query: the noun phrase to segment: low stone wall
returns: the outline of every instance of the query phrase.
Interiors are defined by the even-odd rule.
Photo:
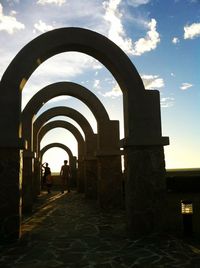
[[[57,186],[61,185],[61,179],[59,175],[60,174],[52,174],[51,179],[52,177],[52,180],[53,186]]]
[[[169,231],[172,231],[176,233],[184,233],[184,229],[186,228],[185,224],[191,224],[192,230],[194,235],[196,234],[200,235],[200,169],[183,169],[181,170],[168,170],[166,179],[167,187],[167,198],[166,211],[168,215],[167,220],[167,224],[169,228]],[[187,202],[191,202],[193,210],[191,214],[182,214],[181,207],[181,203],[186,201]]]

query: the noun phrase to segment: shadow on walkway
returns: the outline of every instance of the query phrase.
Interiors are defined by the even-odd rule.
[[[130,267],[200,267],[200,251],[197,247],[170,236],[156,234],[136,240],[131,240],[126,236],[124,211],[119,211],[110,212],[100,210],[95,201],[86,200],[83,195],[72,191],[71,193],[63,194],[56,192],[49,194],[43,193],[38,198],[34,208],[34,214],[23,219],[22,230],[23,237],[19,242],[8,245],[1,246],[0,267],[26,268],[75,267],[113,268]]]

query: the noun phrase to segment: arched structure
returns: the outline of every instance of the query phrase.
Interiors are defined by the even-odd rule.
[[[96,143],[97,141],[96,134],[94,134],[92,129],[89,123],[85,117],[80,113],[72,108],[63,106],[55,107],[48,110],[41,114],[35,121],[33,125],[33,145],[34,151],[39,152],[37,151],[38,145],[38,134],[43,125],[48,121],[54,117],[59,116],[65,116],[69,117],[74,120],[79,124],[83,131],[85,135],[85,148],[79,151],[78,161],[79,165],[78,182],[78,191],[83,192],[89,188],[85,186],[85,180],[87,176],[86,184],[91,180],[93,182],[97,176],[96,165],[96,158],[95,154],[97,146]],[[55,123],[51,123],[51,126],[55,125]],[[85,168],[86,172],[83,172]],[[89,175],[87,175],[90,174],[90,178]]]
[[[40,151],[40,157],[42,158],[45,153],[50,149],[56,147],[60,148],[64,150],[65,150],[69,157],[69,164],[71,165],[73,161],[73,156],[72,152],[69,147],[61,143],[54,142],[56,143],[51,143],[43,147]]]
[[[145,91],[142,81],[137,71],[132,63],[121,49],[107,38],[95,32],[89,30],[78,28],[61,28],[43,34],[32,41],[23,48],[13,60],[3,75],[0,86],[0,120],[2,129],[0,139],[0,162],[4,167],[0,175],[1,186],[0,189],[1,204],[0,211],[0,223],[4,225],[4,217],[9,223],[15,217],[17,223],[12,225],[5,235],[10,236],[19,236],[20,215],[19,211],[20,197],[20,192],[18,185],[21,172],[20,169],[20,156],[21,120],[20,116],[21,104],[21,92],[26,82],[35,69],[45,60],[56,54],[68,51],[75,51],[82,52],[94,57],[105,65],[115,78],[120,86],[123,93],[125,133],[125,137],[123,145],[126,150],[127,188],[126,197],[126,205],[128,226],[129,232],[133,235],[145,234],[154,230],[156,224],[162,217],[163,210],[162,205],[164,198],[160,198],[165,194],[165,189],[163,181],[165,170],[163,145],[168,144],[168,139],[163,139],[161,131],[160,106],[159,91]],[[12,195],[12,199],[6,202],[2,198],[5,192]],[[108,152],[104,152],[104,161],[109,162]],[[14,163],[15,169],[10,173],[10,163]],[[12,183],[8,185],[4,177],[8,178]],[[152,196],[147,201],[146,196]],[[145,192],[140,190],[145,188]]]
[[[83,131],[85,135],[86,143],[87,141],[89,142],[90,140],[90,144],[87,145],[90,146],[91,146],[92,141],[91,141],[93,136],[94,141],[96,136],[94,133],[89,123],[85,117],[80,113],[74,109],[69,107],[61,106],[57,107],[51,108],[42,113],[34,122],[33,127],[33,149],[38,155],[37,147],[38,149],[38,134],[43,125],[48,121],[54,117],[59,116],[65,116],[69,117],[74,120],[79,124]],[[95,149],[96,151],[96,147],[93,142],[92,146],[94,150],[92,152],[93,154]],[[86,147],[86,152],[90,151],[92,148],[88,149],[87,150],[87,146]]]
[[[33,149],[31,144],[32,124],[34,117],[39,110],[46,102],[55,97],[63,95],[67,95],[72,96],[82,101],[86,104],[93,114],[97,121],[97,125],[98,129],[103,129],[105,124],[110,121],[109,117],[104,107],[97,97],[90,91],[86,88],[78,84],[70,82],[59,82],[47,86],[42,89],[33,96],[24,109],[22,113],[22,137],[28,141],[28,147],[31,151]]]
[[[44,103],[54,97],[62,95],[69,95],[77,98],[85,103],[92,112],[97,121],[98,137],[97,143],[98,147],[98,152],[94,146],[93,141],[93,137],[86,137],[87,159],[94,157],[94,148],[95,150],[97,155],[102,156],[102,154],[110,155],[110,159],[106,162],[104,161],[99,165],[99,186],[103,191],[98,192],[101,206],[106,208],[108,203],[113,206],[118,205],[120,192],[121,192],[121,185],[120,181],[121,175],[120,148],[119,150],[119,122],[115,120],[110,120],[108,115],[104,107],[97,97],[91,91],[80,85],[70,82],[58,82],[45,87],[36,94],[27,104],[22,114],[22,137],[28,141],[28,149],[24,153],[24,163],[25,163],[23,171],[23,180],[29,180],[32,172],[32,161],[31,157],[35,154],[31,152],[33,151],[32,138],[32,121],[34,116]],[[87,178],[86,183],[88,183],[88,187],[86,187],[86,196],[96,196],[93,192],[94,188],[90,185],[90,178]],[[108,172],[102,176],[102,171],[103,173],[106,167]],[[87,173],[91,174],[91,168],[89,168]],[[91,161],[86,164],[90,167]],[[107,191],[105,185],[108,185]],[[114,161],[111,160],[115,157]]]
[[[87,173],[85,173],[85,165],[84,161],[86,152],[85,147],[85,142],[80,132],[75,126],[70,123],[66,121],[60,120],[56,120],[47,123],[41,127],[38,133],[37,150],[39,152],[43,150],[40,150],[40,143],[45,134],[49,131],[56,128],[63,128],[70,131],[74,136],[77,141],[78,147],[78,178],[76,177],[79,180],[75,180],[75,178],[72,178],[71,182],[74,187],[76,186],[78,191],[81,192],[85,192],[86,185],[85,185]],[[74,170],[76,166],[73,162],[73,159],[71,159],[70,164],[72,164]],[[95,175],[97,176],[97,174],[95,171]]]
[[[83,130],[85,135],[87,144],[86,149],[88,154],[94,154],[94,150],[96,150],[96,136],[93,131],[88,121],[79,113],[75,110],[70,108],[64,107],[60,107],[57,109],[50,109],[46,111],[37,118],[34,123],[33,136],[33,143],[34,151],[38,156],[38,145],[37,136],[41,127],[49,120],[54,116],[63,115],[68,116],[72,118],[79,123]],[[29,213],[32,211],[33,201],[39,193],[40,179],[40,160],[37,158],[34,159],[34,175],[33,172],[33,155],[30,150],[26,150],[23,154],[23,170],[22,193],[22,213]],[[83,161],[85,153],[85,143],[80,133],[76,133],[76,138],[79,139],[78,147],[79,149],[79,161],[78,184],[78,191],[83,193],[85,188],[84,181],[84,168]],[[26,119],[25,121],[26,130],[31,123],[32,125],[31,120],[28,125]],[[27,106],[31,109],[32,105]],[[36,104],[33,100],[32,104]],[[39,102],[38,98],[35,99]]]
[[[74,187],[75,186],[76,186],[77,171],[76,168],[76,158],[77,157],[73,156],[72,152],[69,147],[61,143],[50,143],[41,149],[39,153],[41,159],[42,159],[45,152],[52,148],[57,147],[62,149],[65,150],[69,157],[69,163],[71,170],[71,172],[70,185]]]
[[[45,134],[49,131],[56,128],[64,128],[72,133],[77,141],[78,145],[78,157],[80,156],[84,157],[85,153],[85,142],[80,132],[75,126],[70,123],[66,121],[60,120],[55,120],[57,121],[52,121],[47,123],[41,127],[38,133],[37,147],[38,145],[37,151],[40,152],[40,143]],[[40,120],[40,117],[37,119]],[[37,120],[36,121],[37,123]]]

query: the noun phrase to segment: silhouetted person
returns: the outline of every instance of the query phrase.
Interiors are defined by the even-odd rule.
[[[51,191],[52,182],[51,177],[51,171],[49,165],[48,167],[48,163],[44,163],[43,162],[42,167],[44,170],[43,180],[42,181],[43,187],[46,185],[48,193],[52,192]]]
[[[67,163],[69,162],[66,160],[64,160],[64,164],[61,168],[60,172],[61,180],[61,191],[63,194],[66,186],[68,192],[70,192],[70,178],[71,174],[70,167]]]

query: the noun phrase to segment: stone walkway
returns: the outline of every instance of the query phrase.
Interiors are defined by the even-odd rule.
[[[62,194],[55,192],[49,195],[43,193],[38,199],[35,206],[35,213],[30,217],[24,218],[22,229],[23,235],[23,239],[16,243],[8,245],[0,246],[0,267],[11,268],[68,268],[75,267],[99,268],[154,267],[189,267],[200,268],[200,246],[191,242],[186,242],[171,236],[156,234],[136,240],[132,240],[127,237],[125,231],[125,216],[123,211],[119,211],[115,213],[104,212],[99,209],[95,202],[86,200],[83,195],[72,192],[68,194]]]

